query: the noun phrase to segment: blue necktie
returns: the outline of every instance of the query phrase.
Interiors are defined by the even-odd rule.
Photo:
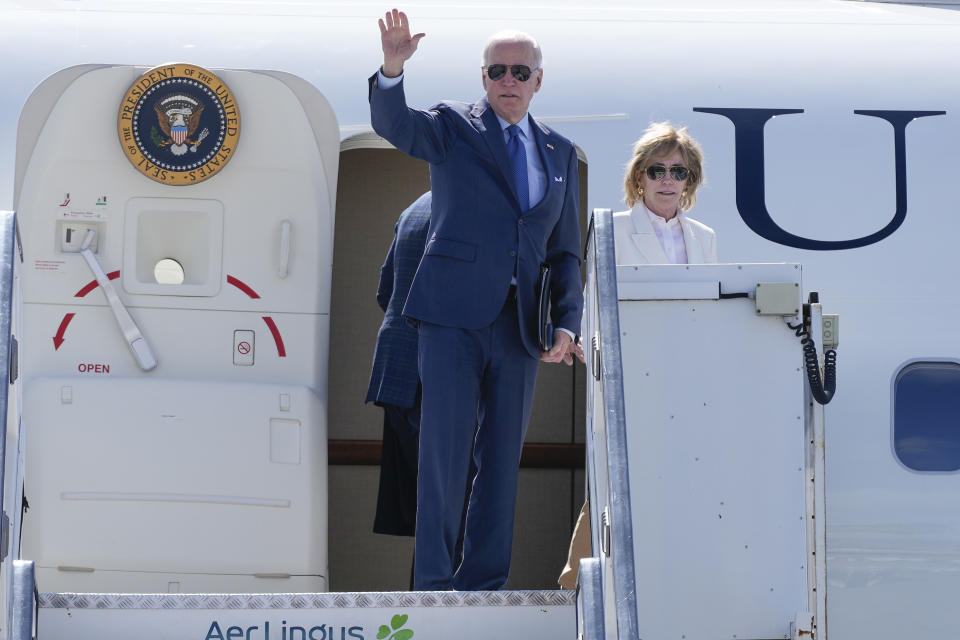
[[[507,148],[513,171],[514,184],[521,207],[521,211],[525,213],[529,210],[529,194],[527,160],[524,145],[520,138],[521,129],[516,125],[511,125],[506,128],[510,137],[507,144]]]

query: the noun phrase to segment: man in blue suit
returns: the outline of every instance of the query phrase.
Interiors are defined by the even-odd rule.
[[[532,404],[538,361],[572,363],[568,350],[582,314],[582,299],[579,273],[578,174],[574,145],[528,115],[529,103],[542,84],[541,53],[532,37],[516,32],[498,34],[486,45],[481,80],[487,95],[475,104],[444,101],[425,111],[407,108],[402,83],[403,63],[413,55],[423,34],[411,36],[406,15],[393,9],[380,22],[384,64],[370,79],[371,120],[375,130],[400,150],[430,163],[433,200],[428,241],[402,314],[418,325],[422,403],[414,584],[418,590],[469,590],[502,588],[509,574],[519,461]],[[539,350],[536,285],[543,262],[552,269],[552,321],[557,330],[550,351]],[[477,470],[469,500],[462,562],[455,566],[455,545],[463,501],[460,480],[467,472],[472,447]]]
[[[396,535],[413,535],[415,526],[418,447],[420,422],[420,386],[418,370],[418,331],[401,316],[410,286],[424,251],[430,219],[431,195],[429,191],[422,195],[401,214],[396,224],[394,238],[380,272],[377,294],[377,302],[385,314],[378,334],[366,402],[374,402],[384,410],[383,444],[379,490],[373,530],[377,533]]]
[[[402,313],[412,280],[423,255],[430,220],[431,194],[428,190],[402,212],[395,226],[395,235],[381,269],[376,298],[385,315],[378,333],[366,402],[374,402],[384,410],[384,417],[380,478],[373,532],[382,534],[412,536],[415,532],[421,395],[418,367],[418,331],[403,318]],[[454,557],[460,558],[462,552],[464,511],[461,520]],[[469,496],[470,485],[475,469],[472,463],[468,469],[465,498]]]

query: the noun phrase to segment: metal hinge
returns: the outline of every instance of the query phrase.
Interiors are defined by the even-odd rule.
[[[10,521],[7,514],[4,510],[0,516],[0,562],[6,559],[9,554],[9,543],[10,537],[9,533],[10,527]]]
[[[791,632],[791,640],[812,640],[814,637],[814,626],[813,613],[806,611],[796,613],[795,620],[791,622],[790,626]]]
[[[610,522],[609,507],[604,509],[601,515],[601,523],[600,536],[601,550],[604,555],[608,557],[610,556],[611,546],[611,529]]]
[[[11,334],[10,340],[9,359],[9,384],[14,384],[18,378],[19,371],[18,364],[18,340]]]
[[[24,261],[23,252],[20,229],[20,225],[18,224],[15,216],[14,222],[14,226],[16,242],[16,248],[18,252],[21,265]]]
[[[599,381],[601,377],[601,358],[599,344],[599,334],[595,334],[591,339],[592,357],[592,368],[595,379]]]

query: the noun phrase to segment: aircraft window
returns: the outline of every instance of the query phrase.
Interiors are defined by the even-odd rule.
[[[894,385],[894,411],[893,442],[896,455],[905,466],[916,471],[955,471],[960,469],[960,421],[956,420],[960,412],[960,364],[952,362],[915,362],[904,367],[897,376]]]
[[[166,258],[157,262],[154,268],[154,276],[157,283],[160,284],[179,285],[183,283],[184,279],[184,271],[182,266],[177,260]]]

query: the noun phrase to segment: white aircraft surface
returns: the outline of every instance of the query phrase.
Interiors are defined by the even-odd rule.
[[[389,6],[365,2],[275,2],[68,0],[0,2],[0,209],[18,212],[24,258],[17,279],[24,305],[17,382],[8,413],[23,416],[24,438],[8,423],[8,442],[25,450],[23,537],[11,529],[6,558],[36,559],[41,592],[257,592],[388,591],[403,589],[411,561],[407,541],[368,536],[376,468],[331,464],[327,485],[327,440],[377,440],[379,411],[361,404],[376,326],[375,279],[397,215],[428,186],[425,166],[394,151],[370,129],[366,80],[382,61],[376,21]],[[960,585],[960,344],[952,329],[960,304],[956,242],[960,226],[950,186],[960,162],[960,14],[948,6],[836,0],[732,0],[458,3],[421,0],[401,7],[425,37],[404,71],[408,103],[423,109],[444,98],[472,101],[481,96],[480,51],[489,34],[506,27],[527,31],[540,40],[545,80],[530,112],[575,142],[580,152],[584,225],[593,208],[622,209],[623,170],[635,140],[652,120],[685,125],[704,148],[706,182],[690,215],[716,229],[720,262],[802,264],[801,298],[818,291],[825,312],[840,316],[837,396],[824,408],[825,581],[819,638],[937,639],[956,636]],[[242,124],[237,156],[208,182],[176,188],[150,180],[121,158],[116,119],[124,96],[141,72],[170,62],[208,69],[237,91]],[[562,566],[570,523],[584,497],[583,471],[555,468],[523,471],[511,589],[547,589]],[[583,441],[582,369],[543,371],[541,383],[578,397],[568,413],[535,420],[527,441],[576,445]],[[202,275],[171,298],[149,273],[168,240],[200,259]],[[264,423],[269,458],[263,469],[243,457],[246,444],[197,433],[197,424],[245,426],[247,419]],[[186,474],[163,490],[129,481],[148,467],[202,469],[211,450],[210,477]],[[142,332],[121,331],[87,255],[100,266]],[[156,540],[149,520],[174,502],[179,523]],[[251,368],[225,354],[254,334],[257,361]],[[3,505],[10,520],[20,489],[8,475]],[[280,157],[253,157],[254,140],[286,149]],[[130,435],[146,414],[158,416],[149,438]],[[102,431],[69,430],[71,409]],[[233,561],[261,543],[270,562]],[[380,636],[336,622],[338,638]],[[721,375],[748,378],[745,359],[732,361]],[[188,397],[204,410],[186,417],[174,407]],[[229,169],[237,174],[230,195],[216,187]],[[743,386],[738,398],[747,405],[764,390]],[[264,192],[257,183],[282,184],[290,174],[289,190]],[[106,505],[119,508],[123,519],[111,525]],[[677,615],[702,615],[676,601]],[[285,499],[308,508],[287,513]],[[192,494],[193,483],[218,488]],[[91,231],[92,253],[80,251]],[[202,633],[218,637],[207,618]],[[55,111],[61,98],[76,107]]]

